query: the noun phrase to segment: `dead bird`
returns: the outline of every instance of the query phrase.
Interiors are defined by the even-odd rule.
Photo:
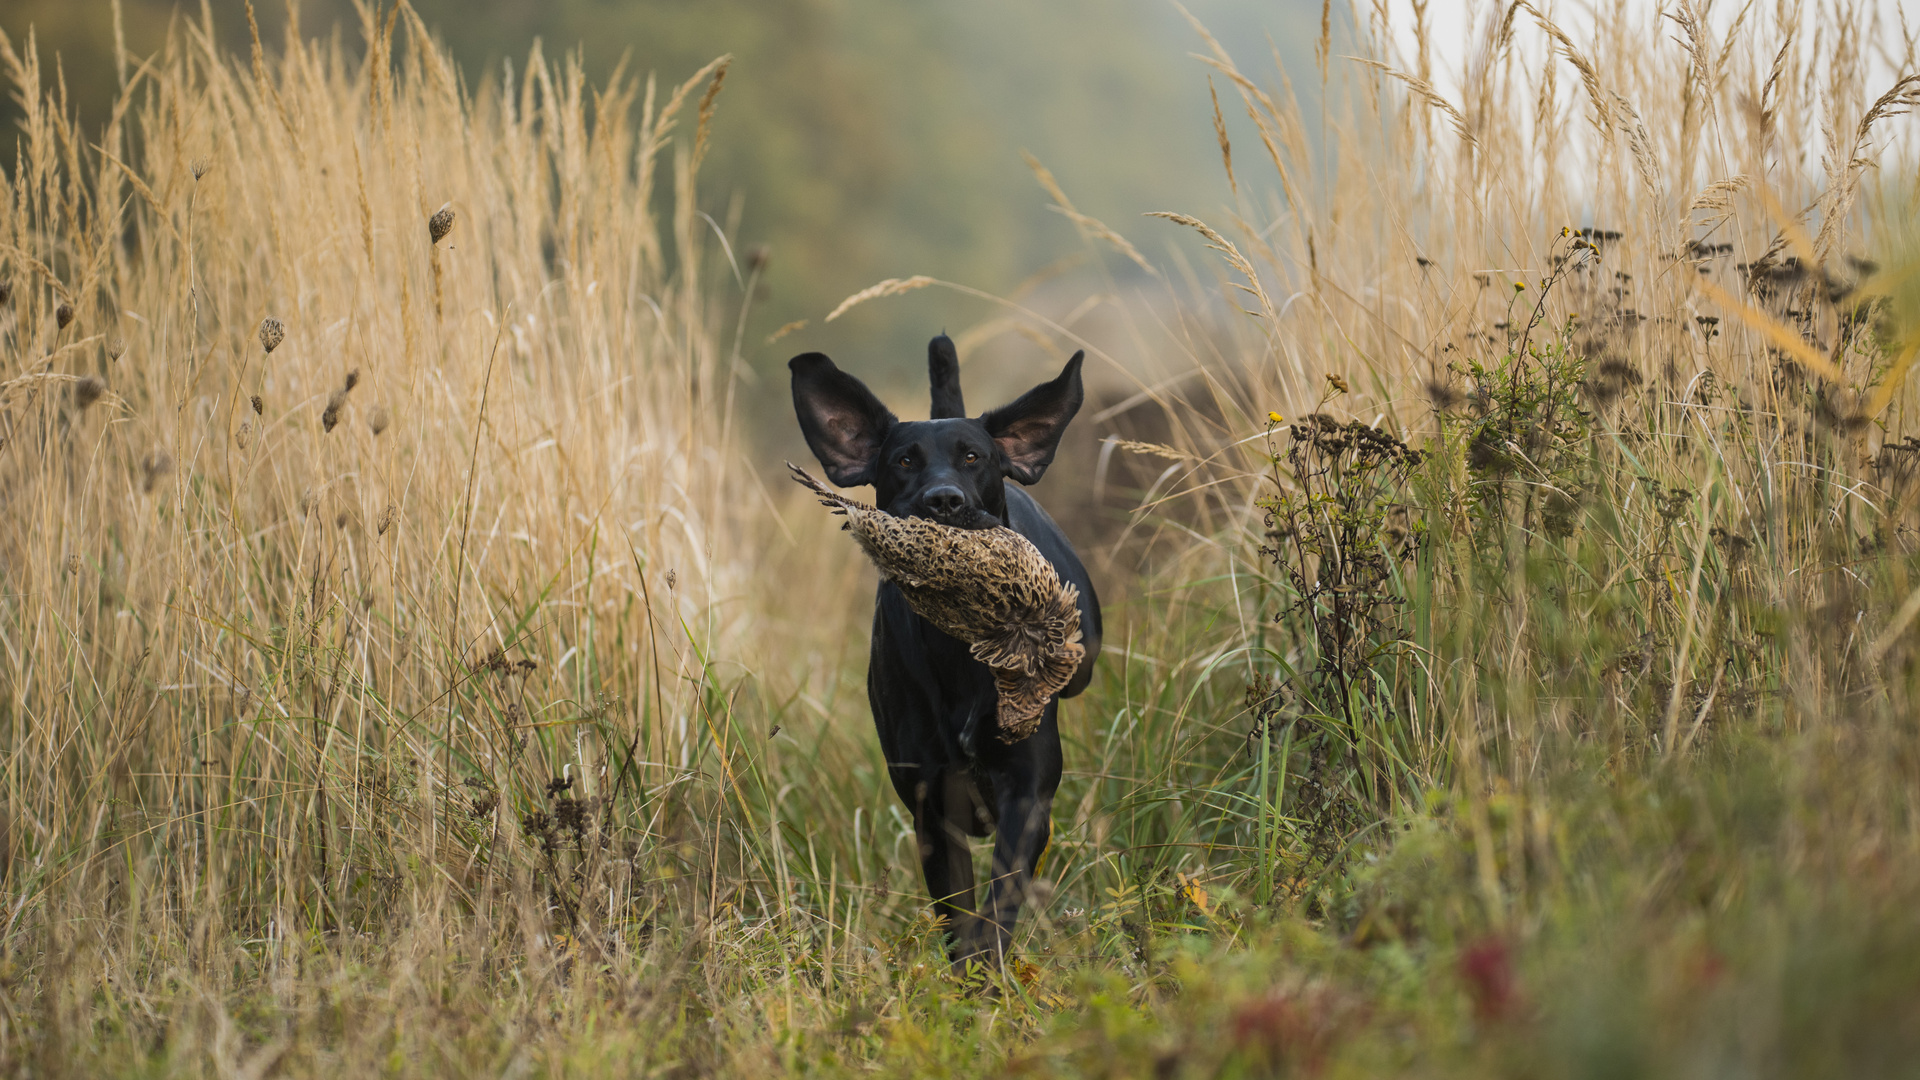
[[[970,646],[972,654],[992,669],[999,697],[997,714],[1000,740],[1011,743],[1032,735],[1048,701],[1068,685],[1084,660],[1077,587],[1062,582],[1056,570],[1029,540],[987,516],[992,526],[970,528],[945,525],[927,518],[901,518],[834,492],[804,470],[788,462],[793,477],[816,494],[822,503],[848,519],[845,525],[886,579],[898,586],[915,612]]]

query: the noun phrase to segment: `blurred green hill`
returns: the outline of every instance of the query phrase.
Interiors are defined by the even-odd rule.
[[[966,4],[862,0],[415,0],[416,7],[459,57],[469,88],[499,77],[507,60],[520,70],[536,37],[551,58],[577,49],[593,79],[604,80],[625,57],[629,69],[675,83],[721,52],[734,54],[702,183],[716,222],[736,221],[740,249],[766,244],[772,258],[742,346],[752,365],[766,372],[792,352],[818,347],[873,365],[884,356],[914,366],[931,331],[988,314],[978,303],[940,292],[869,305],[829,326],[820,319],[838,300],[884,277],[924,273],[1001,293],[1081,246],[1069,222],[1050,211],[1020,152],[1029,148],[1054,171],[1081,209],[1138,238],[1150,254],[1170,241],[1168,228],[1142,227],[1138,214],[1159,208],[1214,213],[1228,200],[1211,124],[1204,68],[1188,56],[1200,43],[1175,8],[1164,0],[972,0]],[[111,0],[8,0],[0,9],[0,26],[23,48],[31,26],[43,57],[56,57],[74,107],[90,128],[104,116],[114,88]],[[1320,13],[1313,0],[1190,0],[1190,7],[1253,71],[1270,71],[1268,36],[1304,90]],[[152,0],[121,0],[126,39],[136,54],[158,49],[170,19],[211,17],[230,48],[245,49],[247,29],[242,0],[206,0],[204,10]],[[349,0],[306,0],[295,16],[304,35],[340,32],[355,47],[358,19]],[[256,12],[269,50],[286,32],[288,8],[263,0]],[[772,329],[803,318],[813,325],[770,348],[762,343]]]

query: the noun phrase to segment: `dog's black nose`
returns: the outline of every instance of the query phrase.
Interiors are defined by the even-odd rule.
[[[923,493],[920,499],[922,507],[930,514],[936,517],[951,518],[963,513],[967,507],[966,495],[955,485],[941,485],[930,489]]]

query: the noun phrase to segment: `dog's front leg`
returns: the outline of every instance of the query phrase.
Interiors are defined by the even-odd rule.
[[[936,917],[947,933],[950,958],[959,963],[977,952],[976,940],[981,936],[977,925],[975,873],[968,838],[961,825],[970,813],[972,802],[966,774],[953,770],[943,770],[915,787],[914,823],[925,880],[934,903]]]
[[[1048,705],[1038,732],[1007,750],[1006,756],[990,768],[998,804],[998,827],[986,907],[980,917],[982,934],[981,951],[996,965],[1003,961],[1021,909],[1029,896],[1033,878],[1051,837],[1051,805],[1060,780],[1063,763],[1056,720],[1057,702]]]

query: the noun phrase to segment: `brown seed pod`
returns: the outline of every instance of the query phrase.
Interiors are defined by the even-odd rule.
[[[390,425],[390,414],[384,406],[376,406],[369,413],[367,422],[370,430],[375,437],[380,436]]]
[[[346,391],[335,391],[331,396],[321,418],[324,432],[330,433],[338,423],[346,400]]]
[[[837,494],[801,469],[788,464],[796,480],[814,492],[827,507],[848,518],[846,526],[883,575],[900,589],[913,610],[950,635],[970,644],[972,654],[992,670],[998,692],[999,739],[1010,744],[1033,734],[1049,701],[1071,681],[1085,657],[1076,587],[1061,581],[1056,570],[1028,539],[1009,528],[961,529],[918,518],[900,518]]]
[[[428,224],[431,243],[436,245],[449,234],[455,222],[455,211],[448,205],[444,205],[430,217]]]
[[[343,392],[350,392],[357,386],[360,377],[358,369],[352,369],[346,376],[344,380]]]
[[[377,522],[377,534],[384,535],[393,525],[397,515],[397,506],[389,502],[382,512]]]
[[[252,437],[252,421],[243,421],[235,434],[236,443],[243,451],[249,447]]]
[[[72,304],[64,300],[57,305],[55,312],[56,325],[60,329],[64,329],[72,323],[75,317],[75,310]]]
[[[267,317],[261,323],[259,329],[259,339],[266,353],[271,354],[283,341],[285,337],[285,326],[279,318]]]
[[[169,454],[163,450],[155,450],[145,457],[141,464],[143,475],[143,492],[151,493],[163,478],[172,471],[173,463]]]
[[[253,410],[256,415],[263,415],[264,407],[262,397],[257,394],[251,396],[250,403]]]
[[[85,376],[74,385],[74,404],[83,411],[99,400],[106,390],[106,384],[96,376]]]

